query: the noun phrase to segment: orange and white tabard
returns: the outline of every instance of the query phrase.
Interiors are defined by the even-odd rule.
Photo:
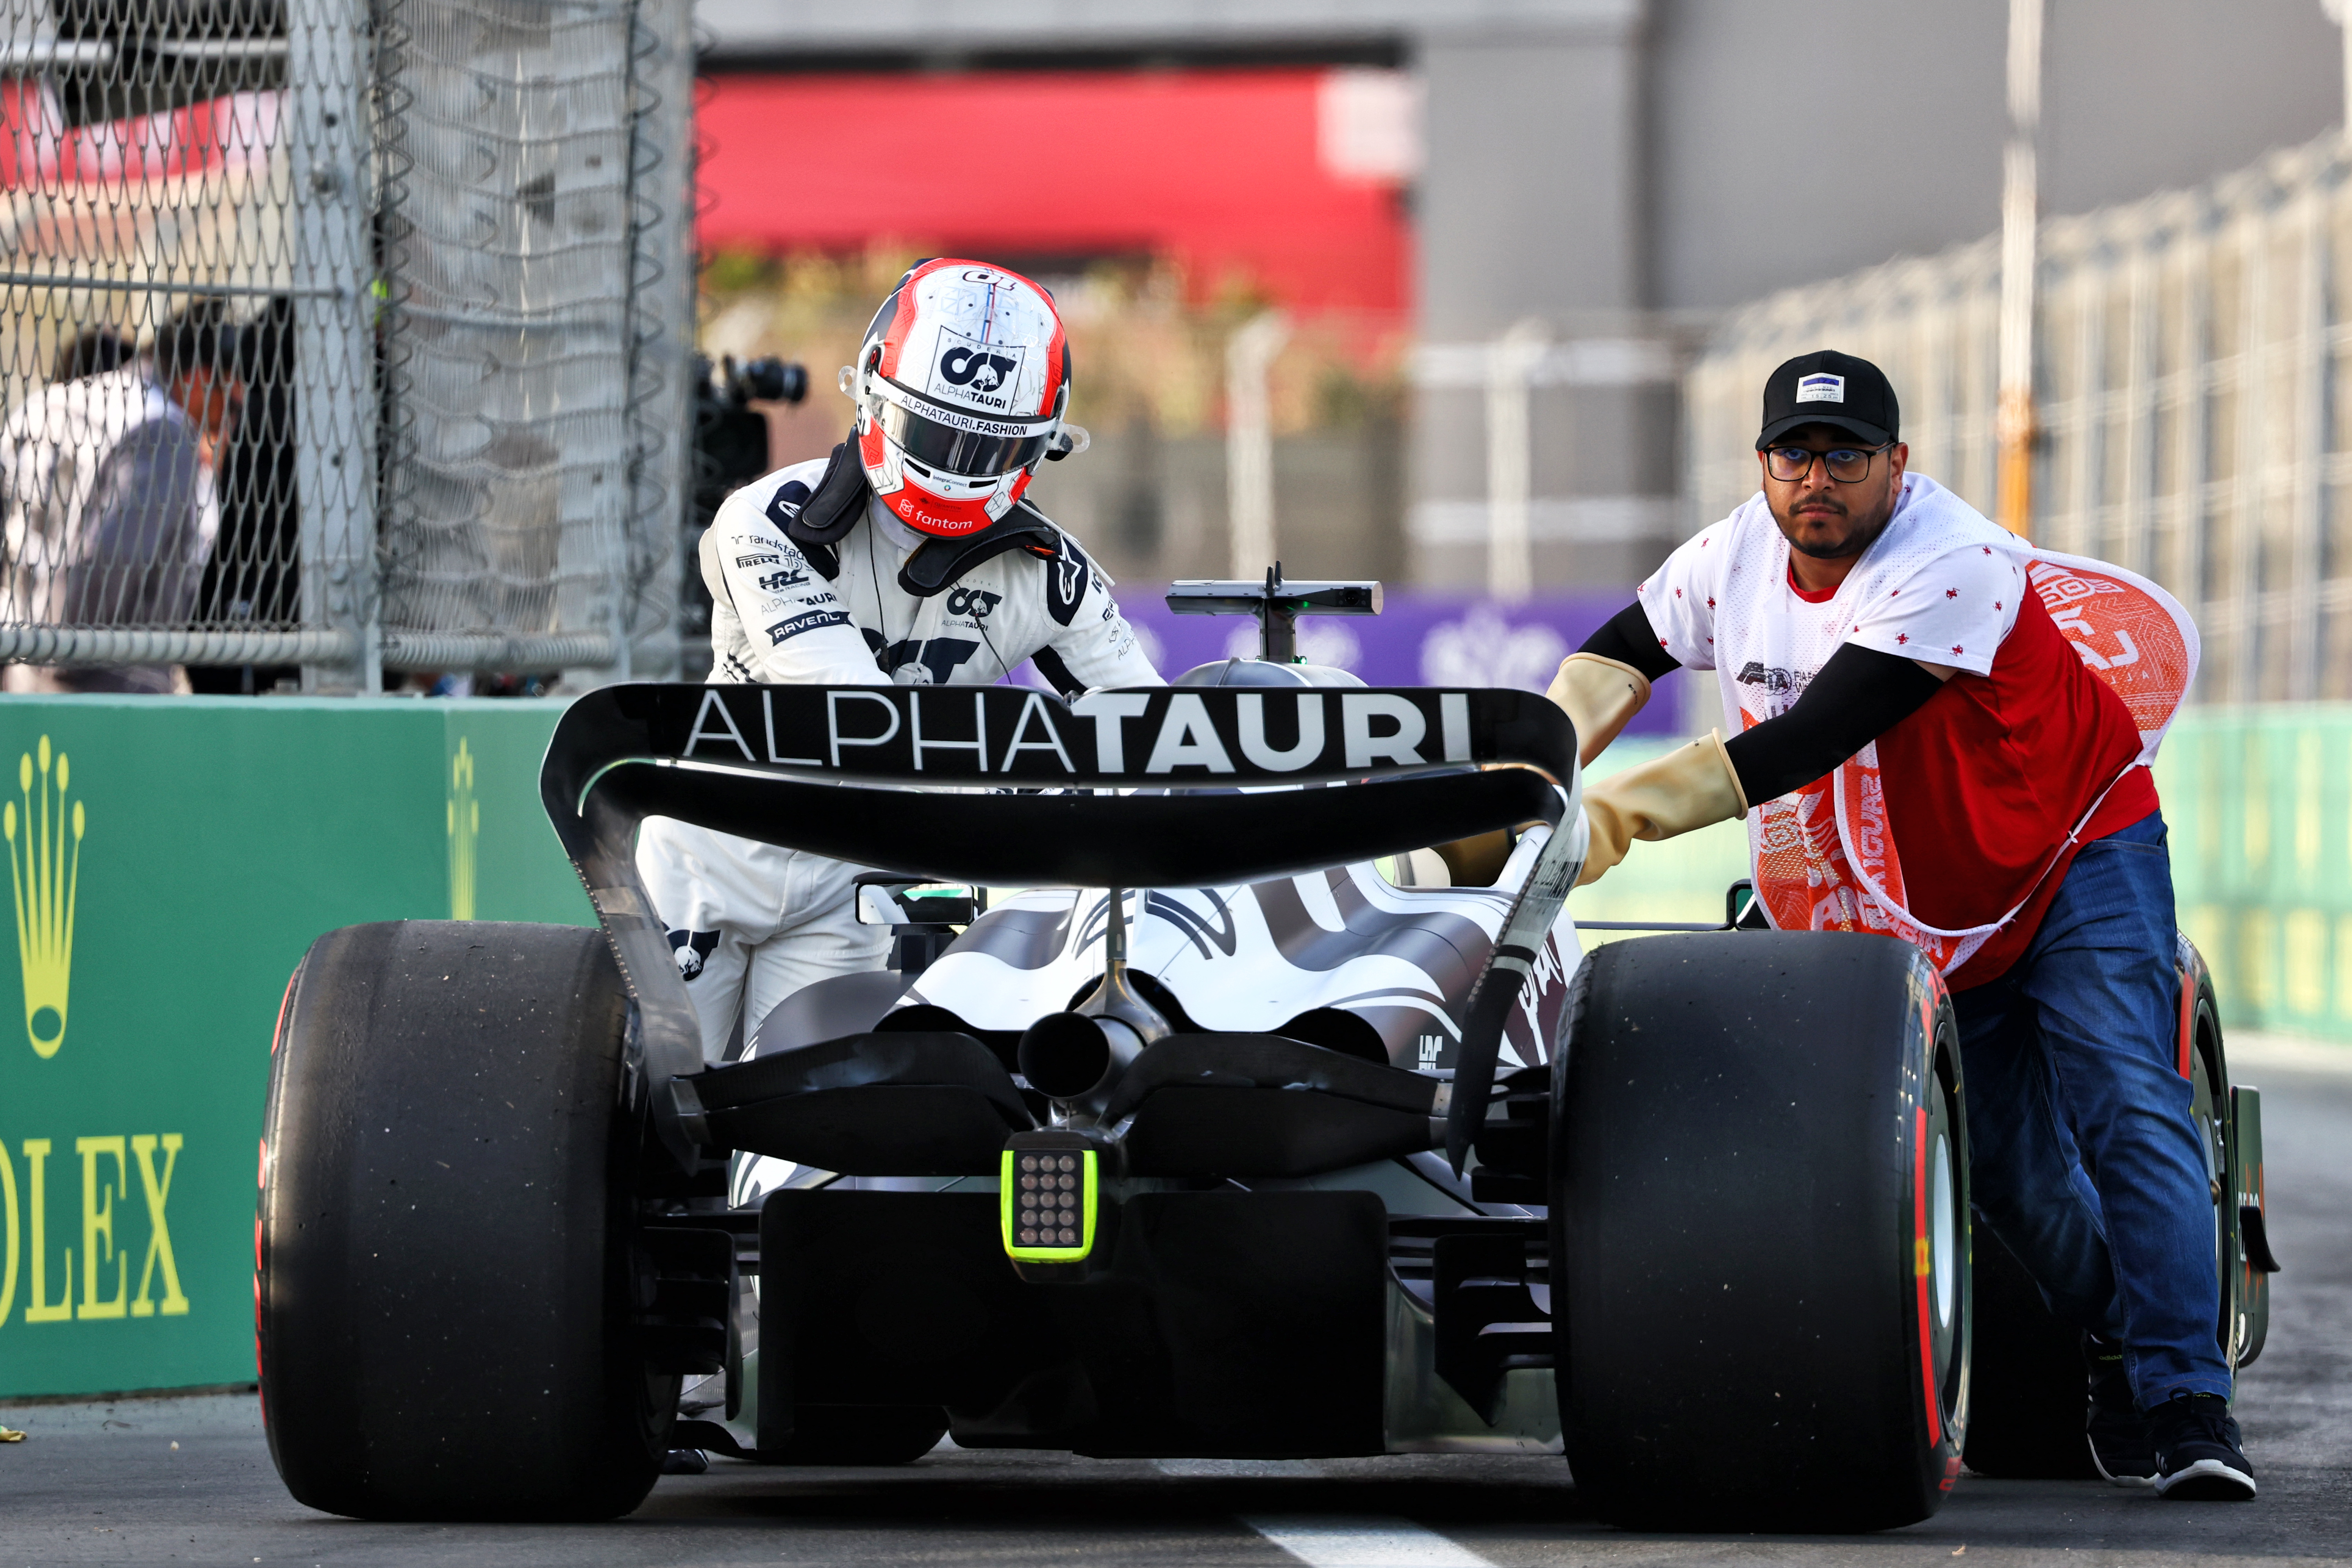
[[[2110,792],[2154,755],[2195,674],[2200,642],[2185,610],[2158,585],[2114,565],[2035,548],[1996,526],[1931,479],[1910,475],[1886,530],[1826,601],[1798,594],[1790,578],[1789,548],[1760,494],[1681,547],[1642,589],[1642,601],[1663,647],[1687,668],[1717,669],[1728,733],[1786,713],[1836,649],[1848,642],[1988,677],[2011,632],[2049,638],[2048,618],[2087,668],[2121,697],[2140,736],[2138,754],[2108,761],[2064,820],[2040,829],[2048,843],[2002,845],[2006,889],[1980,923],[1938,927],[1914,912],[1920,890],[1907,885],[1888,806],[1889,792],[1911,781],[1887,778],[1876,741],[1831,773],[1782,797],[1756,804],[1747,816],[1757,893],[1776,929],[1879,931],[1914,942],[1948,975],[1962,967],[2063,868]],[[1949,823],[1954,836],[2001,834],[2006,822]]]

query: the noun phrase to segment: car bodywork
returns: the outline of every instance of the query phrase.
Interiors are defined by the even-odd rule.
[[[1558,1448],[1541,1234],[1529,1173],[1493,1170],[1498,1141],[1474,1157],[1497,1078],[1543,1070],[1579,953],[1562,903],[1583,851],[1572,730],[1556,707],[1528,692],[1303,689],[1097,693],[1069,707],[1020,689],[638,688],[592,693],[565,716],[543,775],[550,812],[588,884],[638,1006],[642,1074],[654,1132],[688,1162],[734,1151],[794,1164],[799,1181],[758,1193],[758,1243],[743,1235],[737,1261],[759,1270],[756,1342],[736,1329],[729,1420],[710,1446],[781,1450],[796,1407],[942,1407],[959,1442],[1162,1455],[1355,1454],[1437,1448]],[[982,916],[866,1027],[825,1040],[774,1019],[749,1059],[704,1069],[685,992],[625,848],[636,819],[653,812],[915,874],[1028,887]],[[1053,1105],[1016,1074],[1019,1035],[1100,991],[1114,963],[1165,1024],[1098,1093]],[[1005,1152],[1060,1137],[1099,1158],[1098,1232],[1082,1258],[1053,1267],[1019,1260],[998,1184]],[[1527,828],[1494,888],[1397,888],[1371,860],[1505,826]]]
[[[1093,691],[1067,703],[1020,689],[631,686],[591,693],[566,710],[541,770],[542,797],[603,929],[385,921],[323,934],[290,983],[274,1050],[257,1253],[257,1343],[275,1457],[298,1500],[362,1518],[612,1517],[637,1506],[676,1444],[781,1464],[903,1463],[938,1441],[1129,1456],[1283,1458],[1443,1450],[1564,1452],[1591,1512],[1630,1525],[1879,1530],[1932,1514],[1961,1472],[2068,1476],[2083,1467],[2080,1352],[2020,1269],[1979,1362],[1958,1020],[1942,979],[1916,947],[1877,934],[1759,931],[1733,891],[1724,923],[1583,952],[1564,905],[1586,849],[1573,732],[1558,708],[1528,692],[1374,689],[1283,658],[1298,612],[1372,613],[1377,585],[1278,583],[1178,595],[1202,613],[1259,613],[1266,658],[1201,667],[1167,689]],[[871,866],[856,896],[900,929],[891,966],[806,984],[759,1022],[741,1057],[706,1066],[693,1003],[634,865],[636,824],[652,814]],[[2213,1181],[2220,1335],[2241,1364],[2261,1348],[2266,1270],[2257,1095],[2230,1089],[2210,979],[2184,942],[2180,1059]],[[1490,888],[1421,886],[1372,862],[1508,828],[1517,840]]]

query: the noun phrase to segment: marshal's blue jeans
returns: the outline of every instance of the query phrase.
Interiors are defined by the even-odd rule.
[[[2229,1396],[2232,1381],[2215,1334],[2219,1308],[2210,1179],[2191,1115],[2192,1088],[2178,1072],[2179,991],[2174,899],[2162,815],[2157,814],[2079,849],[2028,949],[2000,979],[1957,994],[1975,1215],[2021,1258],[2059,1320],[2120,1342],[2135,1397],[2145,1411],[2181,1390]]]

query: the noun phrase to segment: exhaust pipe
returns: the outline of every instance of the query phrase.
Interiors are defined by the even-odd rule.
[[[1127,973],[1126,889],[1108,889],[1104,943],[1105,973],[1099,984],[1076,1010],[1044,1016],[1024,1030],[1017,1045],[1016,1062],[1028,1085],[1069,1110],[1074,1102],[1087,1102],[1097,1114],[1117,1079],[1148,1045],[1171,1033],[1167,1018],[1133,989]]]
[[[1077,1101],[1106,1091],[1141,1051],[1144,1042],[1137,1031],[1119,1019],[1065,1012],[1047,1015],[1031,1025],[1019,1038],[1016,1058],[1020,1072],[1033,1089],[1057,1101]]]

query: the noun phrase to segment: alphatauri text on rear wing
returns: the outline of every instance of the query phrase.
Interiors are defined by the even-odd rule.
[[[640,1010],[642,1052],[665,1142],[679,1152],[701,1141],[696,1112],[661,1087],[701,1068],[693,1010],[633,863],[635,826],[651,815],[885,869],[982,882],[1124,887],[1219,887],[1342,865],[1508,826],[1570,818],[1578,789],[1574,730],[1556,705],[1533,693],[1502,689],[1165,688],[1089,692],[1069,703],[1019,688],[644,685],[609,687],[579,699],[560,721],[541,769],[542,803],[590,894]],[[1503,1022],[1582,860],[1583,834],[1555,833],[1517,900],[1466,1010],[1447,1145],[1458,1165],[1484,1111]]]

